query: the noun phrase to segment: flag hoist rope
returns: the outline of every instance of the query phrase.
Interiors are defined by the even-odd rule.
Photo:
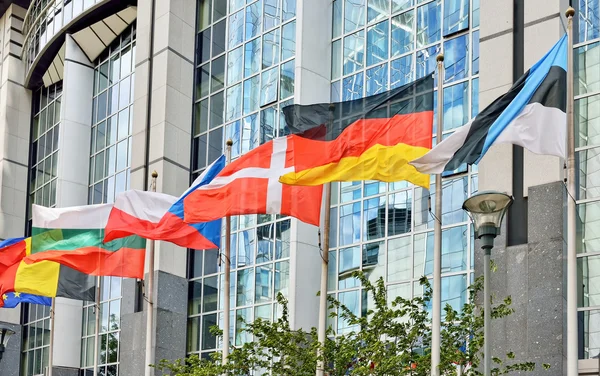
[[[229,352],[230,332],[230,287],[231,283],[230,278],[231,262],[230,264],[231,238],[231,225],[230,216],[224,217],[225,223],[225,235],[224,258],[225,265],[224,276],[224,283],[223,290],[224,294],[223,311],[223,334],[222,357],[222,363],[226,365]],[[230,138],[226,142],[226,162],[227,164],[231,163],[231,151],[233,142]]]
[[[145,376],[153,376],[153,367],[150,366],[154,361],[153,334],[154,310],[154,270],[155,248],[155,240],[150,240],[147,259],[148,261],[148,275],[145,286],[146,312],[147,316],[146,329],[145,364]],[[156,182],[158,174],[155,170],[152,173],[151,192],[156,192]]]
[[[578,340],[577,295],[578,290],[577,281],[576,216],[576,197],[575,142],[573,109],[574,105],[573,84],[573,35],[572,31],[573,27],[573,17],[576,11],[570,6],[565,14],[567,18],[567,37],[568,41],[567,56],[567,165],[567,216],[568,220],[567,231],[567,376],[578,376]]]
[[[433,278],[432,305],[432,339],[431,362],[431,376],[439,376],[439,369],[441,349],[441,261],[442,229],[442,178],[441,173],[435,175],[435,207],[434,230]],[[440,54],[436,57],[438,73],[437,112],[437,126],[436,141],[438,145],[442,139],[443,121],[443,88],[444,66],[444,55]]]

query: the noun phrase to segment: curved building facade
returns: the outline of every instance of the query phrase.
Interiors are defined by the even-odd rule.
[[[30,234],[32,204],[57,207],[114,202],[116,195],[128,189],[148,190],[151,171],[158,171],[157,191],[177,196],[224,151],[226,139],[233,140],[233,159],[272,139],[289,134],[281,111],[286,105],[350,100],[390,90],[434,71],[436,55],[445,53],[443,93],[443,134],[446,138],[504,92],[564,34],[566,0],[513,1],[449,0],[0,0],[0,239]],[[562,374],[566,361],[565,291],[563,162],[553,157],[537,156],[507,144],[493,148],[477,167],[461,169],[443,181],[442,300],[458,309],[466,300],[468,284],[483,271],[481,252],[461,203],[478,190],[498,189],[516,197],[492,256],[499,270],[491,277],[496,296],[511,295],[517,313],[494,327],[493,349],[512,348],[518,359],[552,364],[552,374]],[[218,251],[188,250],[160,241],[156,245],[155,282],[154,362],[196,354],[205,358],[224,346],[208,329],[230,315],[230,339],[236,347],[250,340],[238,319],[277,318],[281,310],[274,298],[279,291],[288,298],[291,326],[308,329],[317,325],[321,261],[317,228],[285,216],[249,215],[231,218],[231,312],[223,312],[223,270]],[[99,304],[57,298],[53,312],[47,307],[25,304],[13,309],[0,309],[0,322],[16,330],[1,361],[0,376],[90,375],[125,376],[144,374],[146,317],[143,280],[89,277],[100,288]],[[433,275],[433,220],[429,205],[434,193],[409,184],[365,181],[333,184],[329,261],[328,292],[358,314],[366,312],[372,304],[351,272],[362,269],[373,280],[383,276],[391,298],[420,296],[419,277]],[[578,173],[579,354],[581,374],[597,374],[600,350],[599,247],[597,239],[598,182],[595,178],[600,127],[600,0],[577,0],[575,30],[575,100]],[[355,330],[342,320],[328,320],[338,333]]]

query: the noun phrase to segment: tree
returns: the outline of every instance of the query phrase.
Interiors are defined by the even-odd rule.
[[[388,302],[385,284],[382,278],[373,283],[361,272],[355,272],[354,276],[361,282],[363,289],[371,299],[371,305],[365,314],[357,315],[337,300],[330,298],[331,316],[343,321],[352,331],[343,334],[337,333],[330,326],[324,350],[326,373],[331,376],[354,375],[363,376],[394,375],[429,376],[431,363],[431,320],[427,307],[431,300],[432,290],[426,277],[420,280],[424,290],[423,296],[410,299],[398,297]],[[288,317],[287,301],[281,294],[276,298],[283,309],[281,317],[273,322],[260,319],[246,325],[245,331],[251,335],[253,340],[239,347],[232,346],[227,364],[221,364],[221,353],[214,353],[211,359],[199,359],[195,356],[173,362],[163,360],[157,367],[174,376],[236,375],[261,374],[305,376],[314,375],[320,346],[316,327],[308,331],[290,329]],[[459,312],[449,305],[444,308],[445,316],[441,330],[442,339],[440,375],[456,375],[457,367],[467,368],[462,375],[482,375],[477,369],[483,356],[483,312],[476,307],[477,298],[483,287],[482,276],[470,287],[468,300]],[[493,358],[494,368],[491,375],[503,375],[515,371],[532,371],[536,367],[534,362],[514,362],[514,354],[509,353],[500,358]],[[500,303],[493,306],[492,319],[503,318],[513,313],[510,296]],[[212,328],[214,334],[221,335],[219,328]]]

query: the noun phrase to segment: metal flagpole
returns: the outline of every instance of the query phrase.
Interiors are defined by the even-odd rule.
[[[145,376],[151,376],[154,374],[152,365],[154,357],[153,341],[154,303],[154,291],[153,287],[154,281],[154,271],[155,249],[155,240],[150,240],[148,256],[148,275],[145,287],[146,309],[147,313],[146,334],[145,363]],[[152,173],[151,192],[156,192],[156,182],[158,174],[155,170]]]
[[[325,186],[325,214],[322,253],[320,296],[319,307],[318,340],[324,350],[326,336],[327,314],[327,296],[328,274],[329,252],[330,215],[331,199],[331,183],[327,183]],[[318,363],[316,373],[317,376],[323,376],[325,367],[324,359],[321,359]],[[324,353],[321,349],[320,356],[324,357]]]
[[[223,308],[224,306],[223,319],[223,340],[222,359],[222,363],[226,365],[229,352],[230,334],[230,287],[231,283],[230,278],[231,262],[230,264],[231,238],[231,226],[230,215],[225,218],[225,243],[224,256],[225,260],[224,281],[224,301]],[[228,165],[231,161],[231,151],[233,143],[231,139],[226,140],[226,162]]]
[[[94,351],[94,357],[93,364],[94,366],[93,375],[96,376],[98,375],[98,368],[99,348],[100,346],[99,341],[100,319],[101,314],[100,309],[100,301],[101,277],[97,275],[96,284],[95,311],[96,311],[95,318]]]
[[[432,331],[431,376],[438,376],[441,353],[441,254],[442,232],[441,228],[442,224],[442,178],[441,173],[435,175],[435,199],[434,240],[433,271],[432,314]],[[443,99],[444,55],[440,53],[437,57],[438,79],[437,108],[437,126],[436,141],[438,145],[442,141],[443,119]]]
[[[316,376],[324,376],[325,365],[324,350],[326,340],[327,322],[327,309],[328,307],[327,300],[328,272],[330,237],[331,196],[332,190],[331,183],[324,184],[325,202],[325,212],[322,247],[321,279],[320,290],[318,328],[318,340],[322,349],[317,353],[323,358],[317,362]],[[334,104],[329,104],[329,128],[333,127],[334,112],[335,108]]]
[[[573,36],[572,29],[575,10],[570,6],[566,12],[568,24],[567,29],[568,38],[567,61],[567,165],[567,215],[568,219],[567,236],[567,342],[567,376],[578,376],[578,336],[577,301],[577,261],[576,238],[576,206],[575,199],[576,195],[575,164],[575,142],[573,108],[574,107],[573,84]]]
[[[54,328],[55,320],[54,322],[55,312],[55,298],[52,298],[52,301],[50,313],[50,331],[49,348],[48,371],[48,372],[47,376],[52,376],[53,359],[54,341]]]

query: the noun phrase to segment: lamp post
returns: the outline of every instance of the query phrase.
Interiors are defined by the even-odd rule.
[[[489,276],[491,251],[494,245],[494,240],[500,233],[500,227],[504,216],[508,208],[513,203],[513,198],[503,193],[492,191],[485,191],[474,195],[467,199],[463,204],[463,208],[470,216],[474,225],[475,235],[482,243],[481,247],[484,251],[484,376],[491,376],[490,326],[491,318],[491,311],[490,290],[489,286],[490,280]]]
[[[13,330],[8,327],[1,325],[0,326],[0,362],[1,360],[4,352],[9,339],[15,333]]]

